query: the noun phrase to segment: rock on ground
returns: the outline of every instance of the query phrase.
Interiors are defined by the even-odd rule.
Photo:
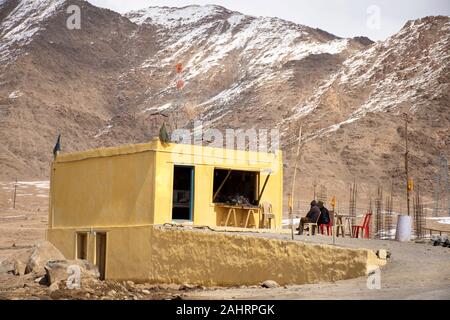
[[[49,285],[50,284],[56,283],[67,280],[69,276],[75,272],[73,267],[78,268],[80,272],[80,280],[88,278],[98,279],[100,275],[97,267],[93,265],[93,264],[86,260],[52,260],[54,261],[49,261],[45,267],[46,274]]]
[[[261,285],[262,287],[267,288],[275,288],[279,287],[278,283],[272,280],[268,280],[264,281]]]
[[[45,273],[45,266],[49,260],[64,260],[65,258],[63,255],[54,245],[47,241],[42,241],[36,245],[36,246],[33,250],[29,259],[26,266],[25,273],[29,273],[34,272],[38,274]]]

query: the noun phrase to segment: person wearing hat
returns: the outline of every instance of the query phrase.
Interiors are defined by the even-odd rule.
[[[306,216],[301,218],[300,221],[299,225],[297,229],[298,231],[298,235],[302,235],[305,223],[316,223],[316,222],[320,216],[321,212],[315,200],[313,200],[310,205],[312,206]]]
[[[330,220],[329,212],[327,208],[324,205],[323,201],[318,201],[317,205],[318,205],[319,208],[321,213],[318,223],[319,227],[322,224],[328,224]]]

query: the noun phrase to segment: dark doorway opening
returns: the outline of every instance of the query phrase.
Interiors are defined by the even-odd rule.
[[[97,231],[96,236],[96,264],[99,270],[100,276],[100,280],[104,280],[105,278],[106,264],[106,233],[98,233]]]
[[[173,192],[172,219],[175,220],[187,220],[192,221],[193,211],[194,189],[194,168],[185,166],[174,166]]]
[[[85,260],[87,260],[87,233],[77,233],[77,255],[76,259]]]

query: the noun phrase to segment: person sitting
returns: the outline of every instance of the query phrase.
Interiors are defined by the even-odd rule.
[[[310,205],[312,206],[306,216],[301,218],[300,221],[299,225],[297,229],[298,231],[298,235],[302,235],[303,234],[304,224],[307,223],[316,223],[318,219],[320,216],[321,212],[315,200],[313,200]]]
[[[321,213],[318,223],[319,227],[322,224],[328,224],[330,221],[330,217],[328,209],[325,207],[323,202],[319,200],[317,204],[319,208]]]

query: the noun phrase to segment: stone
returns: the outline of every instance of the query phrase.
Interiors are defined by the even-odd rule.
[[[80,281],[84,279],[98,279],[100,275],[97,267],[92,264],[86,260],[55,260],[53,261],[49,261],[45,267],[46,274],[49,284],[58,283],[56,282],[66,281],[71,274],[70,269],[71,266],[75,266],[79,267],[80,273]]]
[[[32,272],[39,273],[45,273],[45,266],[49,260],[63,260],[66,258],[62,254],[54,245],[47,241],[43,241],[36,245],[36,246],[33,250],[29,259],[27,263],[25,273],[27,274]]]
[[[150,291],[148,290],[145,289],[141,290],[141,292],[147,295],[151,294],[150,293]]]
[[[52,283],[49,287],[49,291],[51,292],[55,292],[53,291],[59,290],[59,286],[58,283],[54,282],[56,283]]]
[[[136,284],[132,281],[126,281],[126,284],[131,287],[132,287]]]
[[[19,260],[15,260],[17,261],[14,261],[14,272],[13,270],[14,275],[21,276],[25,274],[26,266],[26,264]]]
[[[267,288],[275,288],[279,287],[278,283],[272,280],[268,280],[264,281],[261,285],[262,287]]]
[[[15,268],[14,267],[14,262],[6,261],[2,261],[4,262],[0,263],[0,274],[3,273],[14,273]]]
[[[195,289],[196,286],[189,284],[186,283],[182,285],[179,289],[180,290],[190,290]]]
[[[107,294],[108,296],[112,296],[116,295],[116,291],[114,290],[110,290]]]
[[[176,291],[181,290],[182,286],[181,286],[177,284],[172,283],[170,284],[159,284],[158,287],[161,290],[172,290]]]
[[[386,260],[390,255],[388,251],[384,249],[379,249],[376,254],[377,254],[377,255],[379,259]]]

